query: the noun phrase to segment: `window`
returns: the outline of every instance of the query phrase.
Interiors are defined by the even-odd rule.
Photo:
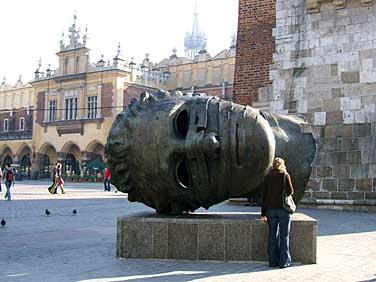
[[[49,113],[49,120],[50,122],[54,122],[56,120],[57,112],[57,101],[55,100],[51,100],[53,101],[49,101],[49,107],[48,105]]]
[[[19,121],[19,129],[20,131],[24,131],[25,129],[25,120],[22,116]]]
[[[96,118],[97,116],[97,111],[98,105],[97,100],[97,96],[89,96],[87,100],[87,118]]]
[[[66,98],[65,101],[65,119],[68,120],[76,119],[77,117],[77,104],[78,98],[76,97],[72,97],[74,98]]]
[[[3,131],[5,132],[9,131],[9,120],[8,119],[4,119],[3,124]]]
[[[45,176],[50,177],[50,167],[51,165],[50,160],[48,156],[49,155],[44,155],[43,164],[43,172]]]

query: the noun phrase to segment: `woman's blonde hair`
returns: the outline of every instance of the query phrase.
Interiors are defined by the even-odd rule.
[[[278,157],[274,159],[273,164],[273,169],[279,170],[286,171],[285,161],[281,158]]]

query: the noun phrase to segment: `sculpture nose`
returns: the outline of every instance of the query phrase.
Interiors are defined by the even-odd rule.
[[[205,136],[202,142],[202,147],[204,152],[207,156],[207,157],[211,159],[215,159],[218,158],[220,150],[220,144],[218,136],[216,133],[211,132]]]

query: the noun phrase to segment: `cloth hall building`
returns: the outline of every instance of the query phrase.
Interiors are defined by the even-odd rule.
[[[128,63],[122,56],[120,43],[111,61],[105,60],[103,56],[94,63],[90,61],[87,33],[82,36],[74,14],[74,22],[69,28],[67,43],[62,37],[57,55],[58,65],[55,70],[49,65],[43,68],[41,60],[34,74],[34,81],[23,83],[21,77],[14,86],[7,84],[5,80],[0,84],[0,159],[2,168],[6,163],[11,163],[18,169],[18,178],[50,178],[52,164],[59,160],[63,165],[63,173],[68,177],[81,177],[85,174],[95,175],[97,171],[101,171],[105,162],[104,149],[108,133],[117,114],[134,98],[138,98],[143,91],[153,92],[159,89],[204,92],[228,99],[232,97],[233,74],[235,65],[235,53],[234,38],[230,48],[222,51],[212,58],[203,45],[197,52],[189,51],[190,45],[186,46],[186,53],[197,55],[189,58],[178,57],[175,49],[170,58],[154,63],[149,60],[148,54],[139,66],[131,59]],[[198,32],[197,11],[194,16],[195,26],[190,36],[195,36],[194,32]]]

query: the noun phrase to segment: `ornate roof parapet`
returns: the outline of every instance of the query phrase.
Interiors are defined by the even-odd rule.
[[[125,61],[121,56],[121,46],[119,41],[118,46],[117,52],[114,58],[113,59],[113,66],[116,68],[120,67],[122,68],[124,67],[124,63]]]
[[[88,40],[87,31],[88,31],[87,26],[85,30],[86,32],[84,36],[82,41],[80,41],[81,34],[80,36],[80,28],[77,28],[76,23],[77,17],[75,12],[73,17],[74,21],[71,27],[69,27],[69,35],[68,33],[69,40],[69,44],[65,45],[64,40],[64,33],[62,33],[62,38],[60,41],[60,51],[66,51],[81,48],[86,48],[87,38]]]
[[[198,54],[198,55],[195,56],[194,61],[196,62],[209,61],[211,58],[210,54],[207,52],[206,47],[206,43],[204,43],[201,48]]]
[[[173,53],[170,57],[171,61],[173,59],[177,59],[178,58],[177,55],[177,50],[175,46],[174,49],[172,51]]]
[[[43,72],[41,70],[41,65],[42,67],[41,61],[41,57],[39,60],[38,67],[34,73],[35,74],[34,79],[37,80],[41,79],[43,76]]]
[[[313,13],[320,12],[321,4],[323,3],[327,3],[332,2],[335,8],[338,9],[342,9],[346,7],[347,0],[307,0],[306,7],[309,13]],[[373,5],[373,0],[360,0],[363,6]]]

